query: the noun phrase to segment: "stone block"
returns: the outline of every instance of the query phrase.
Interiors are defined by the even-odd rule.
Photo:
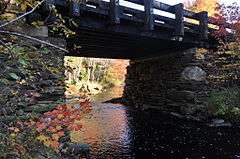
[[[168,91],[167,96],[167,98],[171,99],[173,101],[194,101],[195,97],[195,93],[191,91],[187,91],[185,90],[181,91],[171,90],[172,91]]]

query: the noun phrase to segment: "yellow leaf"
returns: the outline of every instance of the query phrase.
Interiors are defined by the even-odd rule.
[[[49,141],[49,137],[48,137],[44,135],[40,135],[37,137],[37,141],[38,139],[39,141],[45,143],[48,139]]]
[[[11,138],[16,138],[17,135],[14,133],[12,133],[10,134]]]
[[[62,114],[60,114],[56,117],[59,119],[63,119],[64,117],[64,115]]]
[[[62,128],[61,126],[60,126],[56,126],[56,128],[58,131],[63,129]]]

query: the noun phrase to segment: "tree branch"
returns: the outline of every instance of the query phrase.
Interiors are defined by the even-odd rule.
[[[16,32],[7,31],[3,30],[0,30],[0,34],[5,34],[12,35],[20,37],[31,40],[38,42],[42,44],[44,44],[57,49],[66,53],[68,53],[68,50],[67,50],[63,48],[50,43],[36,38],[26,35]]]
[[[19,20],[28,15],[32,13],[44,2],[46,1],[44,0],[42,0],[42,1],[38,3],[35,7],[31,8],[33,9],[31,10],[28,12],[27,12],[20,16],[12,20],[1,25],[0,24],[0,28],[2,28],[12,23],[14,23],[14,22]]]

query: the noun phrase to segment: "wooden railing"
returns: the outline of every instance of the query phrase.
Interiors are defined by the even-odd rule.
[[[174,36],[179,37],[184,37],[186,30],[195,32],[200,35],[201,40],[207,40],[210,32],[215,29],[209,27],[209,23],[210,24],[217,26],[218,24],[211,20],[208,16],[208,12],[205,11],[197,13],[190,11],[184,9],[184,5],[182,3],[175,5],[170,5],[154,0],[125,0],[125,1],[144,6],[144,11],[133,8],[120,5],[119,0],[110,0],[110,2],[99,0],[81,0],[77,2],[72,1],[71,6],[72,15],[77,16],[81,16],[81,10],[89,12],[92,12],[108,16],[110,21],[113,25],[120,24],[121,19],[134,21],[135,22],[139,22],[143,23],[146,30],[151,31],[155,29],[155,26],[162,26],[172,28],[174,29]],[[175,19],[162,15],[154,14],[154,9],[155,9],[176,15],[175,16]],[[198,24],[192,23],[191,24],[191,20],[185,20],[186,18],[191,19],[197,21]],[[59,2],[64,3],[64,0],[55,0]],[[227,24],[223,24],[227,27],[230,26]]]

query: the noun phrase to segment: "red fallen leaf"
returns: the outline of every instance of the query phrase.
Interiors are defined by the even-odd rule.
[[[56,133],[58,134],[57,135],[60,137],[64,136],[65,135],[64,131],[60,131]]]
[[[68,105],[60,105],[55,109],[52,111],[46,113],[40,118],[36,124],[37,130],[40,133],[42,133],[46,135],[45,133],[52,136],[53,144],[52,142],[49,146],[53,147],[54,148],[58,147],[58,143],[54,141],[58,141],[60,137],[64,136],[64,131],[62,131],[63,126],[64,127],[67,127],[68,129],[73,131],[77,131],[81,130],[82,126],[82,125],[73,123],[77,120],[80,120],[82,116],[81,115],[83,110],[85,111],[90,110],[91,110],[91,106],[89,100],[85,100],[83,103],[82,101],[83,109],[75,109],[72,106]]]
[[[66,117],[71,115],[72,113],[68,111],[66,112],[61,113]]]
[[[31,127],[35,125],[37,123],[35,121],[31,120],[29,121],[27,123],[27,121],[22,124],[26,126],[28,127]],[[23,126],[22,127],[23,129]]]
[[[82,126],[83,125],[78,124],[74,124],[72,125],[71,125],[67,128],[70,130],[77,131],[81,130]]]
[[[40,132],[45,129],[47,128],[45,127],[47,127],[45,123],[37,123],[36,125],[37,129],[35,129],[39,132]]]
[[[61,144],[57,141],[55,140],[51,140],[53,141],[50,141],[50,147],[52,147],[54,149],[58,149],[60,145]]]
[[[52,135],[52,139],[57,140],[58,142],[59,138],[60,138],[65,135],[64,132],[65,131],[61,131],[57,132],[53,134]]]
[[[58,114],[60,112],[58,110],[54,110],[50,112],[51,113],[49,114],[54,116]]]
[[[78,114],[75,118],[75,120],[81,120],[82,118],[82,116]]]
[[[47,130],[53,133],[57,132],[57,129],[51,126],[47,129]]]
[[[51,115],[51,112],[46,112],[42,115],[47,116]]]

